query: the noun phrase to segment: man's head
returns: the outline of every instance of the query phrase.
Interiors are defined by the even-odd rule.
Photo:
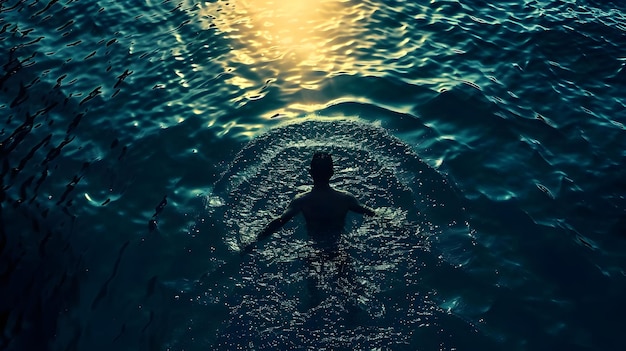
[[[328,183],[330,179],[334,173],[332,156],[328,153],[322,152],[318,152],[313,155],[311,162],[309,172],[313,179],[315,183]]]

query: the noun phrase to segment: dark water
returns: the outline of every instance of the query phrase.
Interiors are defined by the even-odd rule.
[[[129,4],[112,1],[0,1],[0,119],[0,217],[0,303],[1,349],[12,350],[262,350],[619,350],[623,345],[626,275],[626,131],[626,21],[624,4],[608,1],[524,1],[487,4],[475,1],[207,1],[146,1]],[[322,259],[308,240],[298,218],[261,246],[255,255],[241,257],[236,249],[284,207],[294,193],[310,186],[305,167],[313,151],[330,150],[336,157],[335,186],[349,191],[380,212],[376,218],[351,217],[341,245],[344,261]],[[310,304],[310,280],[316,280],[317,304]],[[350,271],[347,278],[337,273],[346,261]]]

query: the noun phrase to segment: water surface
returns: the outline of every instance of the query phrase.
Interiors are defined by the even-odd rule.
[[[130,5],[112,1],[12,1],[0,2],[0,47],[4,53],[0,72],[1,252],[3,349],[298,349],[403,350],[428,349],[612,349],[621,345],[624,280],[625,176],[625,18],[623,5],[609,1],[522,1],[485,4],[474,1],[276,1],[145,1]],[[268,240],[254,257],[240,258],[235,247],[282,209],[294,191],[309,186],[305,167],[314,149],[325,148],[336,154],[338,169],[335,185],[350,191],[386,215],[375,219],[349,218],[350,230],[343,243],[359,284],[338,285],[332,276],[321,285],[323,299],[318,308],[302,308],[308,271],[305,257],[314,254],[298,220]]]

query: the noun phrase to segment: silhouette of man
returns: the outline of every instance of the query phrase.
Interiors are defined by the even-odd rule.
[[[308,233],[315,243],[326,249],[335,249],[344,228],[346,216],[350,211],[371,216],[375,215],[374,210],[361,204],[354,196],[346,192],[334,189],[330,186],[329,182],[334,173],[332,156],[328,153],[318,152],[313,155],[309,171],[314,183],[313,188],[309,191],[296,195],[283,213],[278,217],[271,221],[257,237],[257,241],[265,239],[279,229],[298,213],[303,213]],[[244,247],[244,252],[250,252],[255,243],[254,242]]]

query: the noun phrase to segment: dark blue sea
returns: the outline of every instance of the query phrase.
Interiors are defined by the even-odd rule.
[[[620,1],[586,0],[530,0],[486,2],[474,0],[223,0],[195,1],[0,0],[0,350],[620,350],[626,342],[626,5]],[[270,220],[281,213],[294,195],[311,187],[308,164],[315,151],[331,152],[336,163],[332,186],[350,192],[378,213],[373,217],[349,215],[336,257],[321,252],[307,235],[303,218],[297,217],[247,255],[240,252]]]

